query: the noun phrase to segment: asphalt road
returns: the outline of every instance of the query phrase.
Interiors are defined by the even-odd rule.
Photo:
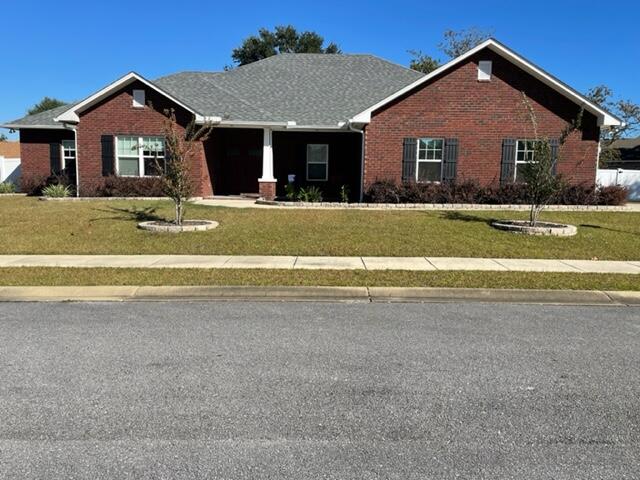
[[[636,479],[640,477],[640,307],[568,307],[471,304],[189,303],[142,303],[0,304],[0,478],[84,479],[131,478],[178,479],[189,478],[392,479]]]

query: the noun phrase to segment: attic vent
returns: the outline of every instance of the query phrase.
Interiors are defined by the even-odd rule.
[[[478,66],[478,81],[491,81],[492,65],[492,61],[479,61]]]
[[[133,90],[133,102],[132,106],[135,108],[143,108],[145,105],[145,90]]]

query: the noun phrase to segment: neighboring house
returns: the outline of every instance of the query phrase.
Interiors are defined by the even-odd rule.
[[[19,183],[21,170],[20,167],[20,143],[16,141],[0,141],[0,183],[5,182],[9,182],[17,185]]]
[[[620,150],[620,161],[610,162],[605,167],[609,169],[640,170],[640,137],[637,138],[621,139],[612,143],[611,147]]]
[[[536,115],[540,134],[556,140],[566,123],[574,119],[584,106],[583,131],[570,136],[556,170],[573,183],[595,183],[600,129],[620,124],[618,119],[560,81],[492,38],[426,76],[370,55],[283,54],[220,73],[183,72],[150,81],[132,72],[82,101],[8,123],[5,127],[21,131],[23,175],[42,175],[64,171],[79,184],[80,192],[88,192],[110,174],[141,176],[154,174],[152,154],[142,145],[162,144],[163,112],[173,107],[182,126],[194,117],[198,123],[211,122],[216,126],[210,138],[201,145],[191,169],[199,196],[258,193],[267,198],[282,195],[289,175],[294,174],[298,186],[317,185],[327,197],[335,197],[342,184],[348,186],[354,199],[360,198],[364,188],[377,180],[430,182],[454,179],[476,179],[483,184],[515,181],[521,173],[521,165],[531,158],[533,128],[520,92],[525,92]]]

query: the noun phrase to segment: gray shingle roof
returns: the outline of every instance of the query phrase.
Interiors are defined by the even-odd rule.
[[[72,107],[73,104],[68,104],[61,106],[46,111],[31,115],[28,115],[22,118],[10,122],[6,122],[7,125],[17,125],[55,127],[63,128],[61,124],[54,121],[54,118],[62,113]]]
[[[336,126],[338,122],[345,121],[424,75],[370,55],[281,54],[228,71],[216,73],[181,73],[161,78],[153,83],[206,116],[220,116],[227,120],[272,122],[295,121],[299,125],[317,125]]]
[[[400,66],[371,55],[313,54],[281,54],[224,72],[183,72],[159,78],[152,83],[204,116],[219,116],[225,120],[255,122],[280,122],[295,121],[298,125],[317,126],[336,126],[418,79],[424,74]],[[71,104],[7,123],[12,125],[60,126],[53,119],[72,106]]]

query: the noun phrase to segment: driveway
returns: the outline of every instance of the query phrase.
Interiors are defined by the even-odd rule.
[[[461,304],[218,303],[139,302],[135,303],[2,303],[0,307],[0,478],[150,478],[423,479],[427,478],[632,479],[640,472],[640,308],[627,307],[573,307]]]

